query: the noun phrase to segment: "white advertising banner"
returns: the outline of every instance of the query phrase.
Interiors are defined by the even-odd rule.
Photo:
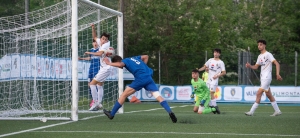
[[[244,91],[244,100],[247,101],[255,101],[256,99],[256,94],[259,88],[258,86],[245,86]],[[261,101],[265,101],[266,100],[266,96],[264,92],[261,98]]]
[[[2,57],[0,57],[0,80],[2,81],[22,79],[29,80],[35,79],[40,80],[71,80],[72,72],[72,61],[68,58],[61,58],[49,57],[41,55],[24,54],[14,53],[13,54],[5,55]],[[77,67],[78,75],[78,81],[87,81],[89,71],[90,63],[89,61],[78,61],[78,69]],[[113,67],[113,68],[109,77],[107,77],[107,81],[118,81],[118,68]],[[124,80],[134,80],[134,76],[127,70],[123,68],[123,76]]]
[[[233,101],[241,101],[242,99],[242,87],[236,86],[225,86],[224,89],[224,100]]]
[[[190,94],[191,95],[192,93],[192,87],[190,86],[177,86],[176,89],[176,99],[179,100],[191,100]]]
[[[271,87],[271,90],[272,94],[276,100],[277,101],[295,102],[300,102],[300,87]]]

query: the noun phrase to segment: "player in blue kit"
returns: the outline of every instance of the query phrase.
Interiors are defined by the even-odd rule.
[[[123,58],[117,55],[112,58],[111,62],[106,57],[104,60],[105,63],[111,66],[115,66],[116,67],[121,68],[125,67],[128,71],[132,73],[135,79],[134,80],[124,91],[116,102],[114,106],[111,111],[106,111],[108,110],[103,109],[103,111],[108,118],[112,120],[119,109],[124,103],[126,98],[135,92],[143,88],[144,88],[148,91],[151,91],[152,94],[160,104],[168,113],[173,123],[177,123],[177,119],[175,115],[171,110],[170,106],[168,104],[162,97],[158,91],[158,88],[152,78],[153,72],[153,70],[146,65],[148,61],[148,55],[144,55],[138,56],[122,59]]]
[[[88,76],[88,86],[89,86],[92,79],[93,79],[100,69],[100,58],[99,56],[91,55],[90,53],[89,57],[81,58],[77,58],[80,60],[90,60],[90,64]],[[89,52],[96,52],[100,49],[99,48],[96,41],[93,38],[93,44],[92,42],[93,48],[90,49]],[[90,87],[89,88],[89,93],[90,97],[92,95]],[[91,100],[90,104],[90,108],[94,102],[95,101]]]

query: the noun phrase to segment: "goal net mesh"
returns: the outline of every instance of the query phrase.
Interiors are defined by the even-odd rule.
[[[46,118],[50,120],[70,119],[72,95],[72,73],[71,69],[72,65],[71,30],[71,8],[70,1],[64,1],[43,9],[24,14],[0,18],[0,119],[37,119]],[[83,53],[92,48],[92,37],[91,24],[93,23],[98,31],[97,35],[100,36],[100,33],[107,32],[110,36],[110,44],[117,50],[117,15],[106,10],[96,8],[88,5],[78,0],[78,57],[88,57]],[[79,118],[85,117],[97,114],[102,111],[88,111],[91,98],[88,87],[88,73],[90,61],[78,61],[79,100],[78,104]],[[104,84],[104,95],[102,104],[104,108],[110,108],[116,100],[118,96],[117,69],[113,69],[112,73]]]

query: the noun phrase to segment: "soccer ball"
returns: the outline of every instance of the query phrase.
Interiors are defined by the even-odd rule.
[[[115,54],[115,49],[112,47],[110,47],[104,52],[105,56],[109,57],[113,57]]]

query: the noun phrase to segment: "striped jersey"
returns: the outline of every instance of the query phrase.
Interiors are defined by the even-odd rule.
[[[256,63],[257,64],[261,66],[261,70],[260,79],[272,79],[272,63],[276,60],[273,56],[272,54],[267,51],[264,53],[259,55]]]

